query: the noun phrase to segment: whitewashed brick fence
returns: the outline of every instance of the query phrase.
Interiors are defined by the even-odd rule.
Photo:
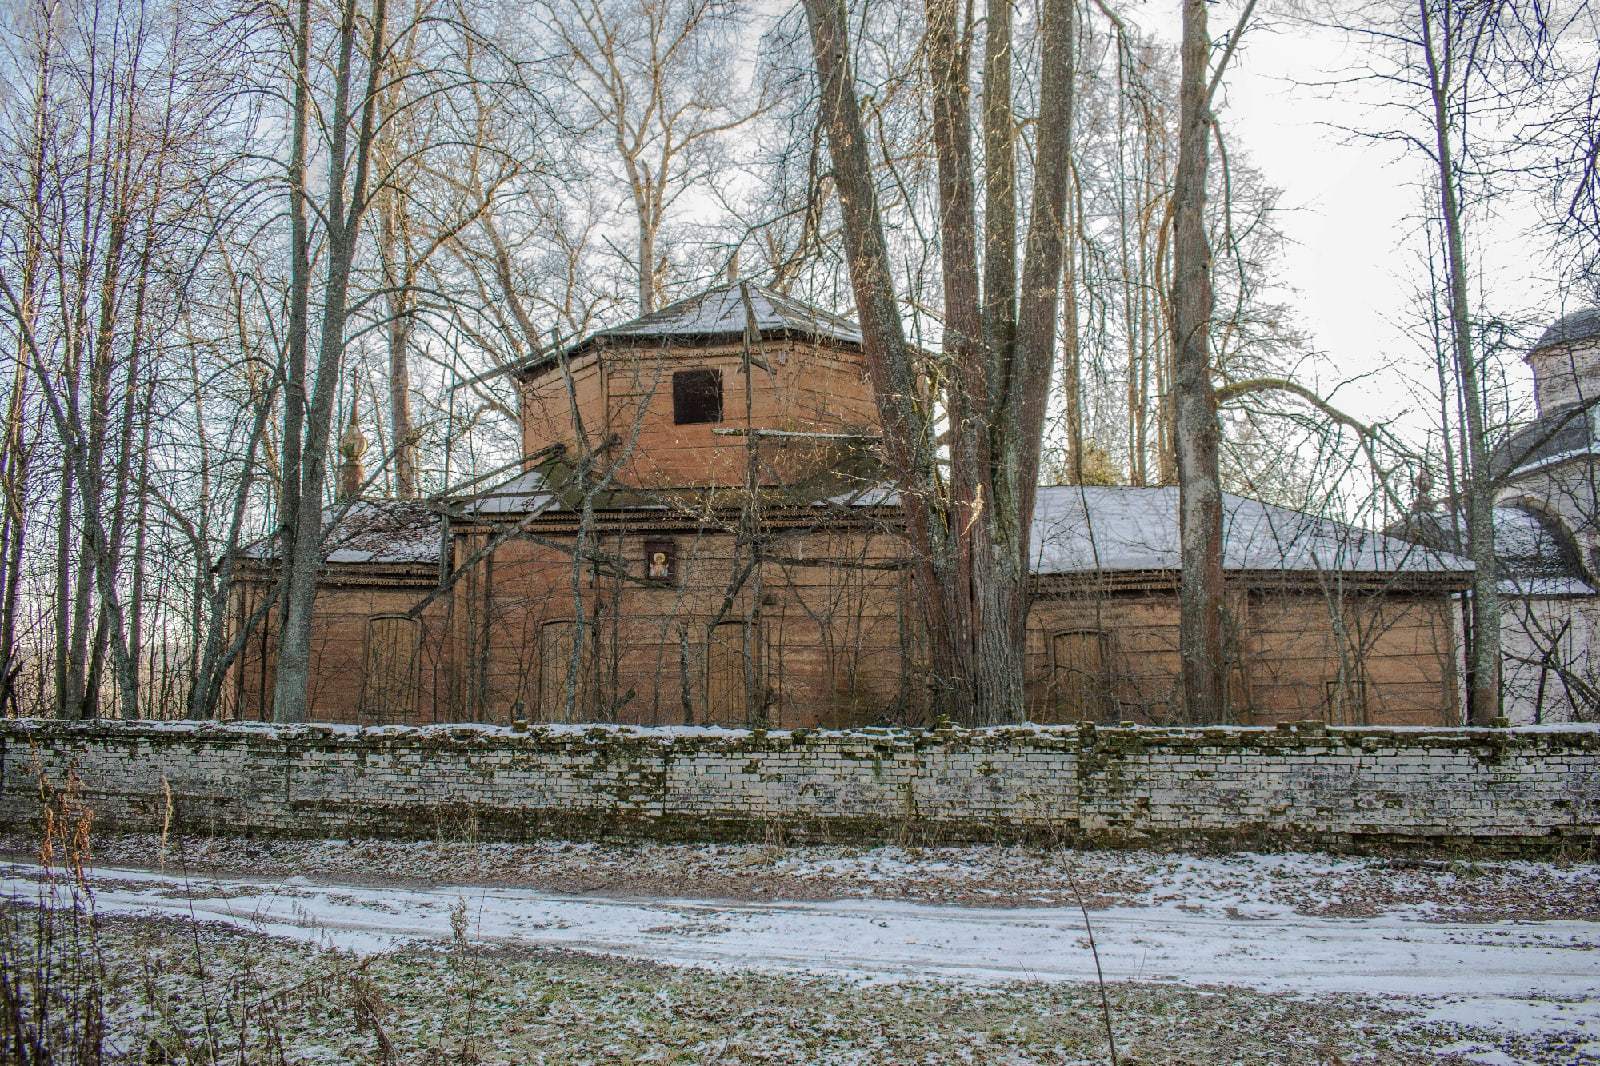
[[[266,835],[508,839],[615,834],[675,839],[894,840],[1034,840],[1121,845],[1207,842],[1226,846],[1375,848],[1394,845],[1485,846],[1510,852],[1593,851],[1600,843],[1600,731],[1595,728],[1441,729],[1288,727],[1183,729],[1076,727],[778,732],[594,727],[511,729],[477,726],[398,728],[17,720],[0,722],[0,823],[22,830],[39,818],[41,792],[73,786],[101,829]]]

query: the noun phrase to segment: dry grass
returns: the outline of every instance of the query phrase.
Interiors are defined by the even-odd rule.
[[[1107,1061],[1095,986],[1022,984],[981,990],[940,984],[878,984],[673,968],[568,952],[474,946],[466,923],[454,942],[362,958],[217,926],[154,918],[102,919],[96,932],[103,959],[107,1062],[440,1064],[445,1063],[1103,1063]],[[1443,1050],[1464,1037],[1454,1026],[1416,1026],[1406,1014],[1360,997],[1295,998],[1224,989],[1193,989],[1151,984],[1113,984],[1107,989],[1122,1063],[1404,1064],[1471,1061]],[[1477,1036],[1522,1062],[1596,1062],[1565,1042]],[[8,940],[27,939],[31,907],[4,910]]]

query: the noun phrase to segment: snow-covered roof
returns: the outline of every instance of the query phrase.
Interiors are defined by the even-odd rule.
[[[1586,582],[1576,545],[1555,519],[1527,507],[1508,504],[1493,508],[1496,559],[1500,569],[1499,589],[1506,594],[1530,596],[1566,595],[1592,595],[1596,591]]]
[[[1178,520],[1178,490],[1174,487],[1088,486],[1040,487],[1033,522],[1033,571],[1041,575],[1128,571],[1173,571],[1181,568]],[[1223,503],[1223,566],[1228,571],[1399,573],[1471,573],[1472,563],[1463,557],[1376,532],[1225,492]]]
[[[1593,595],[1597,592],[1588,582],[1574,541],[1556,519],[1527,506],[1509,503],[1495,506],[1492,512],[1499,590],[1503,595],[1523,597]],[[1466,517],[1441,510],[1413,516],[1406,521],[1406,535],[1439,548],[1450,548],[1465,539]]]
[[[858,507],[863,508],[880,507],[897,507],[900,501],[900,494],[892,485],[867,485],[814,502],[815,507]]]
[[[538,469],[524,472],[482,493],[461,500],[461,509],[467,513],[477,515],[525,514],[547,508],[555,499],[553,494],[545,490],[547,473]]]
[[[1600,338],[1600,307],[1591,307],[1577,310],[1562,316],[1547,327],[1533,347],[1532,352],[1556,344]]]
[[[1597,424],[1597,410],[1580,402],[1556,407],[1516,430],[1490,456],[1490,471],[1492,477],[1519,476],[1574,460],[1600,458],[1600,428]]]
[[[395,564],[436,562],[440,554],[440,514],[417,501],[372,499],[354,501],[348,505],[337,504],[325,510],[324,523],[335,523],[325,534],[325,562],[335,564],[382,563]],[[241,556],[257,559],[276,558],[276,546],[270,538],[264,538],[240,550]]]
[[[705,291],[619,325],[596,331],[563,349],[569,359],[605,341],[632,341],[657,339],[734,340],[744,335],[748,318],[741,292],[742,285],[748,293],[755,324],[761,336],[798,336],[859,345],[863,339],[853,319],[836,314],[752,282],[735,282]],[[557,352],[546,352],[518,368],[525,373],[554,361]]]
[[[1042,486],[1038,491],[1032,531],[1033,571],[1042,575],[1127,571],[1174,571],[1180,568],[1176,488],[1113,486]],[[1237,571],[1404,573],[1470,573],[1473,564],[1458,555],[1375,532],[1230,494],[1224,494],[1224,568]],[[485,516],[530,513],[541,509],[564,510],[565,504],[546,488],[546,475],[533,470],[459,503],[463,512]],[[814,501],[815,507],[895,508],[900,494],[890,485],[870,485]],[[646,506],[629,500],[627,510]]]

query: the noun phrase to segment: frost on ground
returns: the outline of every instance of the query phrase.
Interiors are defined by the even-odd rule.
[[[95,861],[114,866],[156,867],[198,873],[320,877],[360,883],[513,887],[568,894],[761,900],[885,899],[995,907],[1061,906],[1268,905],[1307,915],[1358,917],[1403,913],[1443,921],[1600,920],[1600,864],[1336,857],[1324,854],[1238,854],[1202,856],[1146,851],[1104,851],[992,846],[926,848],[542,842],[523,843],[249,840],[219,837],[162,839],[150,834],[96,838]],[[35,850],[30,839],[0,835],[0,856],[29,861]]]
[[[1112,1024],[1124,1062],[1600,1062],[1600,869],[1591,864],[1403,862],[1310,855],[1216,857],[989,848],[897,849],[442,844],[170,842],[141,838],[99,839],[88,883],[106,965],[113,1036],[148,1053],[148,1040],[218,1039],[242,1025],[290,1050],[286,1061],[678,1062],[1108,1062],[1090,930],[1108,983]],[[24,948],[46,872],[22,858],[0,868],[14,948]],[[56,912],[73,912],[55,879]]]
[[[257,1050],[253,1061],[275,1061],[269,1048],[282,1047],[291,1063],[1107,1063],[1098,988],[1024,983],[1001,989],[971,989],[943,984],[877,984],[752,973],[709,973],[608,957],[475,944],[417,945],[379,956],[359,957],[212,925],[182,925],[170,919],[106,919],[99,932],[109,986],[127,993],[108,1009],[116,1061],[214,1061],[231,1061],[238,1043]],[[1244,992],[1114,983],[1109,990],[1110,1013],[1123,1063],[1428,1063],[1474,1059],[1428,1052],[1456,1040],[1448,1026],[1421,1026],[1366,999],[1302,1000]],[[1530,1053],[1534,1045],[1507,1041],[1508,1053]]]
[[[864,982],[838,978],[715,971],[477,940],[470,935],[365,956],[207,922],[126,916],[100,918],[98,936],[110,1062],[395,1063],[826,1063],[1105,1063],[1109,1060],[1099,988],[1088,983],[1019,983],[991,986],[936,982]],[[1105,1004],[1122,1063],[1345,1063],[1592,1062],[1573,1036],[1484,1031],[1448,1021],[1429,1021],[1368,996],[1305,996],[1113,981]],[[24,930],[39,912],[16,906],[0,915]]]

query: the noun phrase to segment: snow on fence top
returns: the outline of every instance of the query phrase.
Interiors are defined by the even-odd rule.
[[[360,725],[345,723],[281,723],[239,720],[218,721],[93,719],[73,722],[47,718],[0,719],[0,734],[96,732],[126,735],[145,733],[212,735],[237,734],[267,738],[321,735],[345,737],[427,737],[632,738],[640,740],[778,740],[803,738],[876,741],[943,735],[1023,741],[1032,736],[1074,737],[1085,731],[1151,738],[1234,736],[1242,738],[1310,735],[1352,739],[1390,737],[1477,739],[1536,734],[1559,734],[1577,737],[1600,733],[1600,722],[1568,722],[1504,727],[1385,725],[1337,726],[1314,720],[1263,725],[1216,724],[1196,725],[1165,725],[1082,723],[1046,724],[1028,722],[979,727],[944,724],[928,728],[894,727],[759,729],[720,726],[650,725],[619,723],[563,723],[533,722],[522,725],[469,722],[404,725]]]
[[[513,735],[503,728],[374,729],[29,720],[0,722],[0,747],[13,753],[0,780],[0,817],[15,825],[40,817],[40,799],[73,778],[98,827],[120,830],[481,840],[628,835],[673,839],[980,841],[1035,839],[1047,843],[1140,844],[1206,841],[1226,847],[1481,846],[1528,853],[1591,850],[1600,838],[1600,733],[1590,730],[1332,729],[1314,722],[1269,729],[1119,728],[754,731],[553,727]]]

